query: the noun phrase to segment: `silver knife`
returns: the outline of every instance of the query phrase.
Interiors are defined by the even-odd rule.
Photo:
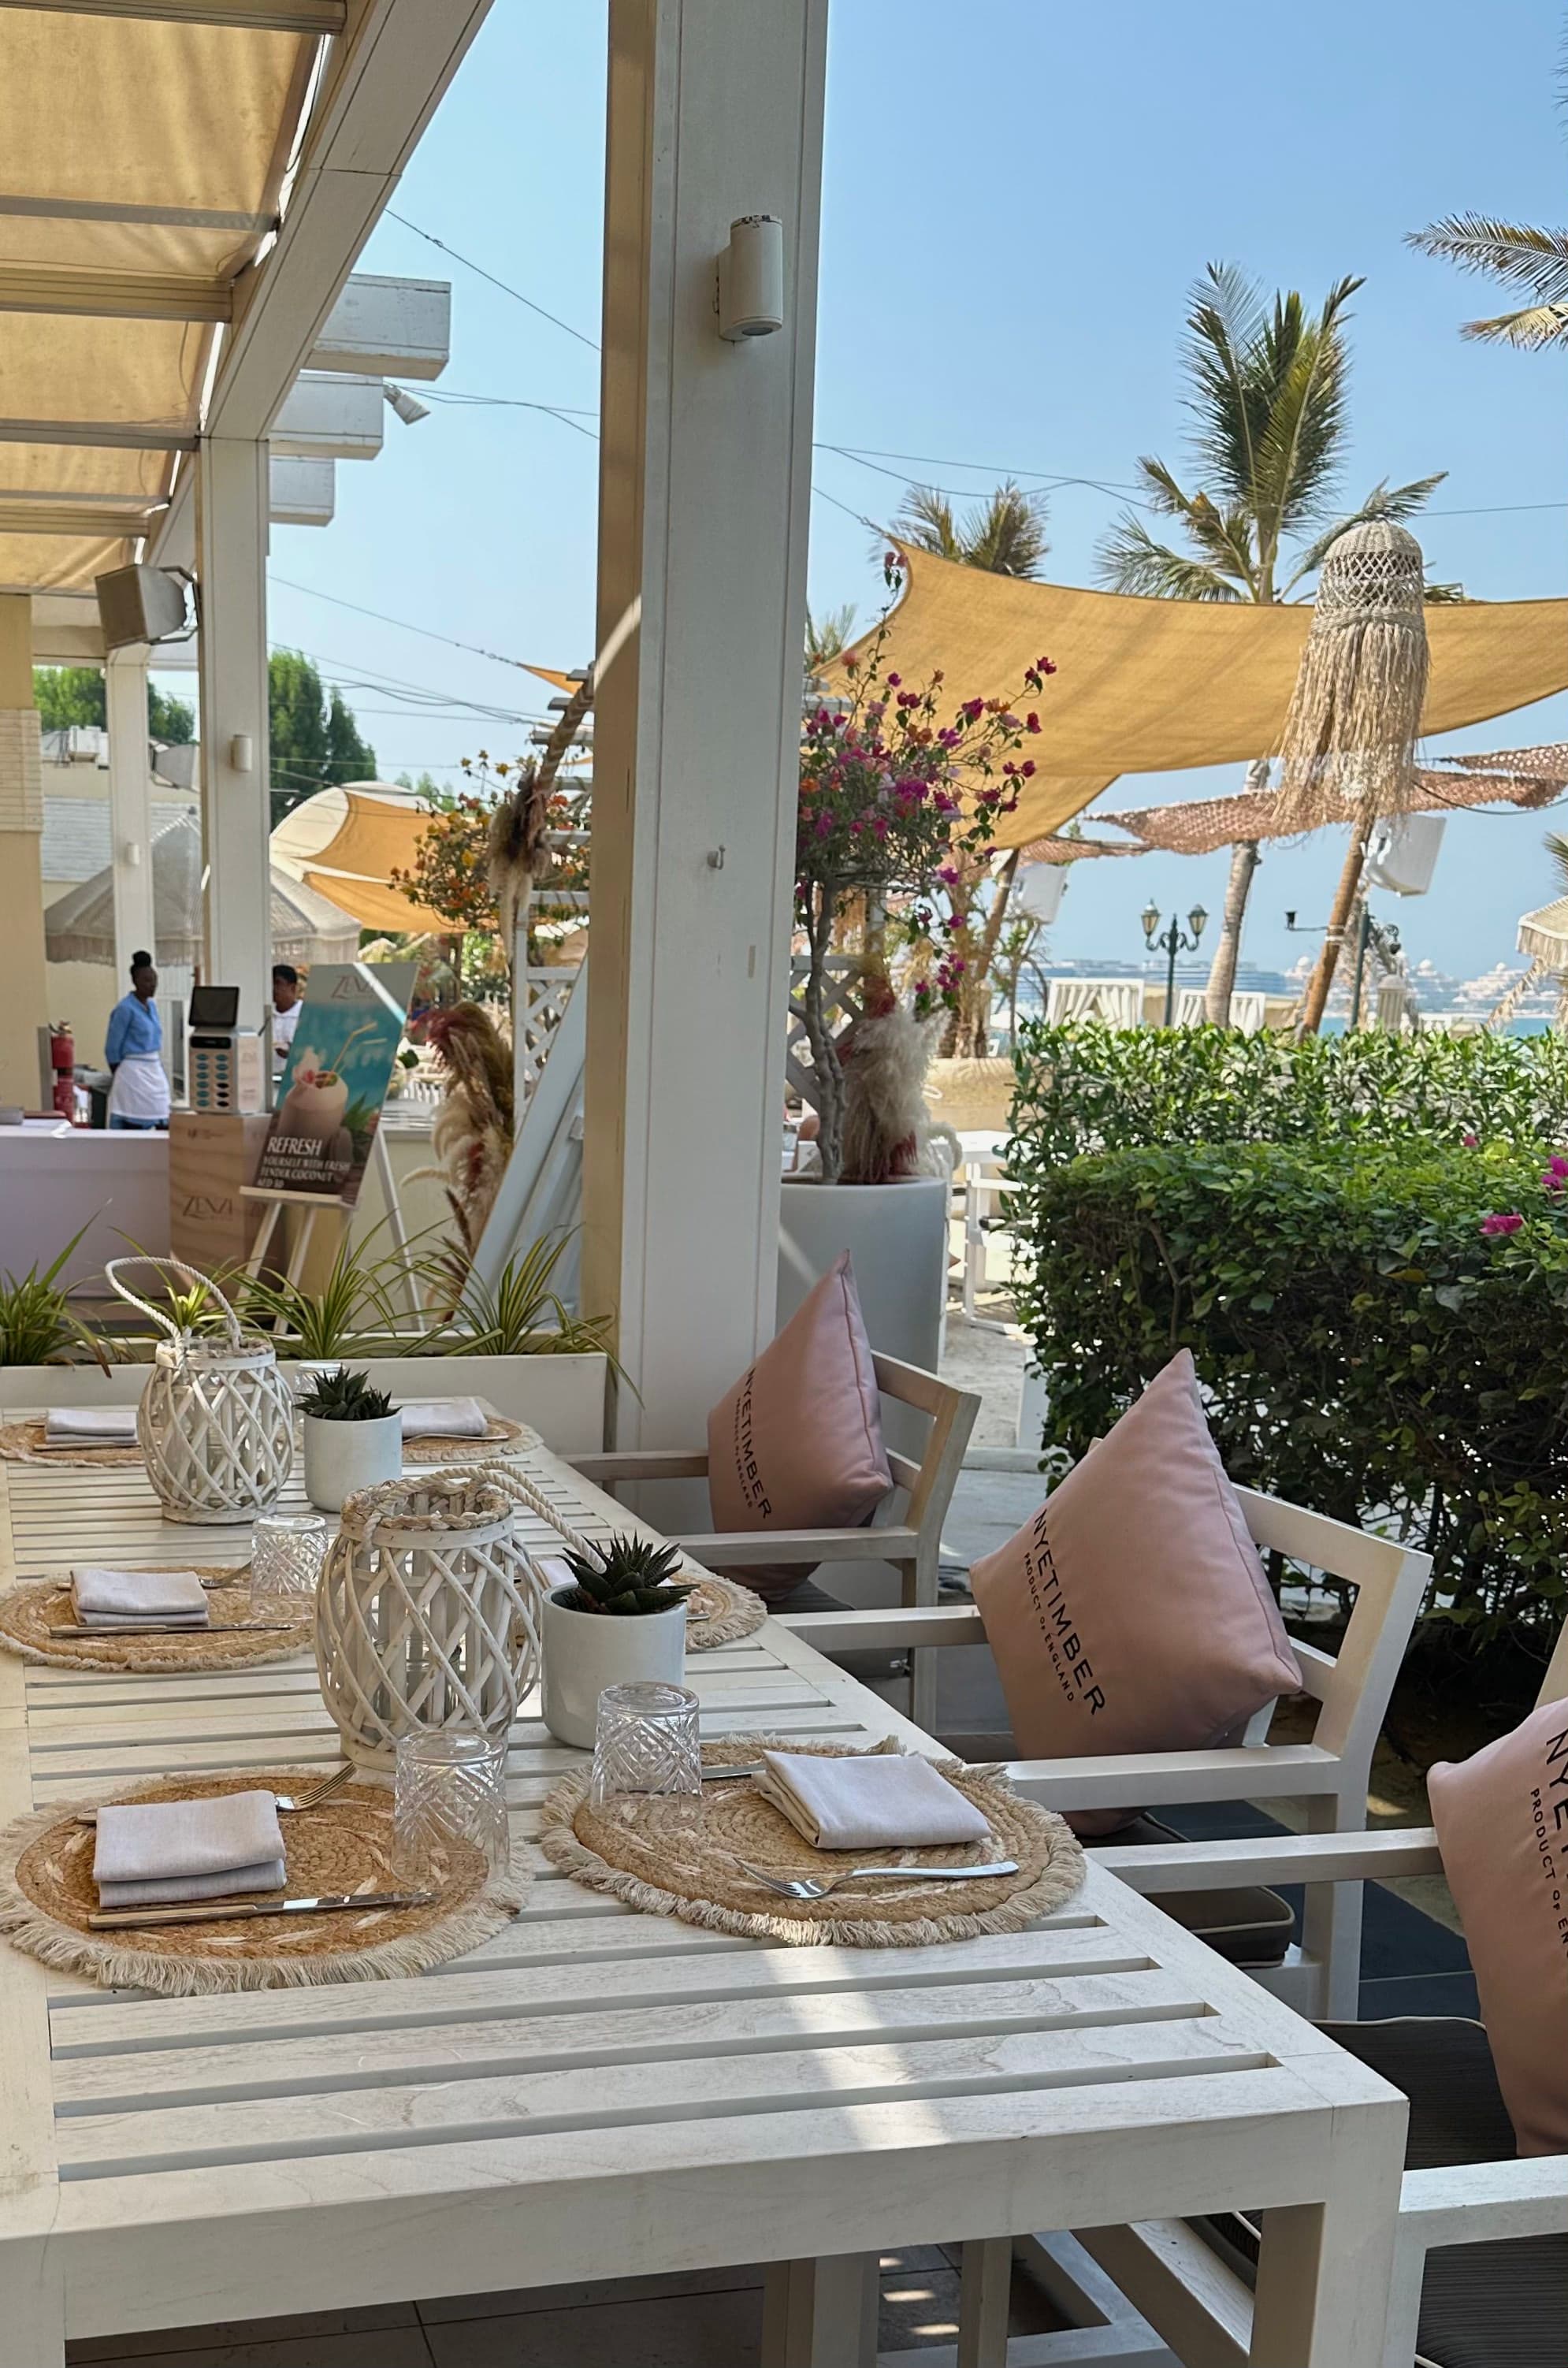
[[[427,1890],[290,1897],[274,1902],[224,1901],[100,1911],[90,1914],[87,1922],[92,1930],[129,1929],[335,1911],[387,1909],[432,1904],[440,1895]]]
[[[105,1638],[116,1636],[161,1635],[192,1635],[222,1637],[251,1633],[290,1634],[298,1623],[285,1622],[237,1622],[227,1625],[152,1621],[142,1622],[119,1622],[108,1627],[70,1624],[51,1625],[47,1632],[51,1638]]]
[[[703,1765],[701,1775],[703,1782],[740,1780],[762,1773],[762,1762],[725,1765]]]

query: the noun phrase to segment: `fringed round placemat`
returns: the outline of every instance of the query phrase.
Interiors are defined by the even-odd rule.
[[[707,1572],[696,1577],[690,1565],[676,1575],[677,1580],[693,1584],[687,1601],[687,1651],[700,1652],[748,1637],[763,1625],[768,1616],[767,1603],[752,1590],[726,1578]]]
[[[701,1652],[740,1640],[762,1626],[767,1616],[767,1606],[753,1590],[684,1561],[679,1569],[670,1575],[674,1580],[688,1583],[687,1650]],[[525,1474],[507,1467],[491,1467],[492,1474],[509,1494],[551,1526],[573,1552],[591,1557],[597,1554],[597,1543],[567,1522],[544,1493]]]
[[[433,1434],[412,1434],[403,1440],[404,1462],[425,1466],[460,1463],[494,1452],[528,1452],[541,1444],[539,1433],[525,1424],[498,1415],[490,1415],[483,1436],[462,1439]]]
[[[847,1884],[817,1902],[798,1902],[778,1896],[743,1872],[742,1859],[787,1875],[827,1875],[851,1864],[903,1863],[910,1851],[817,1852],[748,1782],[732,1782],[705,1790],[699,1801],[659,1795],[619,1799],[596,1811],[587,1801],[590,1770],[575,1770],[553,1789],[542,1805],[540,1839],[545,1854],[559,1870],[642,1911],[675,1917],[705,1928],[793,1945],[925,1946],[1022,1929],[1071,1898],[1085,1879],[1083,1850],[1061,1818],[1007,1791],[994,1769],[942,1761],[941,1770],[990,1820],[991,1837],[979,1857],[1017,1860],[1018,1873],[962,1884],[950,1881]],[[703,1748],[706,1762],[731,1765],[767,1748],[834,1757],[858,1756],[849,1748],[766,1736],[732,1736]],[[977,1861],[974,1847],[922,1850],[920,1861],[937,1867]]]
[[[155,1674],[224,1669],[288,1658],[312,1649],[315,1608],[313,1594],[252,1595],[246,1584],[225,1584],[241,1577],[232,1566],[198,1566],[198,1577],[215,1582],[208,1590],[210,1627],[131,1636],[101,1630],[81,1637],[52,1637],[49,1629],[72,1622],[72,1600],[68,1586],[54,1578],[22,1583],[0,1594],[0,1648],[30,1661],[103,1671]],[[268,1623],[246,1633],[249,1621]]]
[[[76,1822],[77,1811],[104,1804],[85,1799],[28,1814],[0,1834],[0,1934],[51,1967],[84,1975],[107,1987],[137,1987],[172,1997],[396,1977],[414,1974],[468,1952],[505,1928],[520,1908],[529,1878],[520,1867],[492,1877],[479,1850],[462,1841],[450,1844],[440,1896],[427,1906],[92,1932],[86,1922],[98,1905],[93,1876],[95,1831]],[[392,1793],[390,1785],[358,1778],[317,1808],[282,1816],[290,1896],[310,1896],[396,1889],[392,1855]],[[259,1789],[296,1792],[316,1781],[320,1771],[278,1770],[164,1781],[116,1794],[119,1799],[172,1800]]]
[[[51,1449],[44,1447],[45,1423],[41,1418],[0,1424],[0,1460],[35,1463],[61,1468],[102,1468],[131,1469],[142,1467],[144,1460],[140,1445],[85,1446]]]

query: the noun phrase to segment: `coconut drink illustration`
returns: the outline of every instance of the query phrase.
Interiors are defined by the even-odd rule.
[[[349,1087],[339,1071],[320,1065],[320,1056],[306,1047],[297,1064],[295,1078],[280,1107],[278,1121],[278,1131],[285,1134],[327,1144],[341,1129],[349,1101]]]

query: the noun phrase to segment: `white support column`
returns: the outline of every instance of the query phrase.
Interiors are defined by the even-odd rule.
[[[588,999],[583,1308],[617,1312],[619,1355],[642,1397],[621,1393],[621,1440],[691,1444],[710,1402],[772,1336],[775,1312],[783,1069],[806,579],[826,0],[610,0],[593,882],[594,940]],[[785,256],[784,328],[734,346],[718,336],[715,271],[733,218],[765,211],[782,218]]]
[[[270,992],[269,778],[266,571],[268,507],[268,446],[263,438],[203,438],[197,463],[198,544],[201,610],[199,664],[203,843],[207,869],[205,976],[209,982],[241,985],[241,1023],[259,1026]]]
[[[0,1101],[35,1109],[40,1101],[40,1083],[37,1031],[49,1019],[40,854],[43,815],[39,717],[33,702],[31,603],[28,594],[0,595],[0,998],[7,1018],[0,1042]]]
[[[132,953],[142,949],[156,954],[151,849],[151,789],[148,725],[148,645],[135,644],[109,653],[105,665],[110,807],[111,852],[116,980],[126,980]]]

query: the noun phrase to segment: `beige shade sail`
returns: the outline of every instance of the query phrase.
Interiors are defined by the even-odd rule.
[[[907,589],[890,623],[884,663],[914,685],[940,667],[951,697],[1017,697],[1025,668],[1045,655],[1059,668],[1037,702],[1045,732],[1034,746],[1053,770],[1032,780],[998,835],[1001,844],[1024,846],[1058,829],[1120,773],[1168,771],[1255,758],[1276,750],[1312,613],[1309,605],[1266,607],[1157,600],[1005,577],[906,549]],[[1568,688],[1568,600],[1436,605],[1426,614],[1432,662],[1422,730],[1428,734],[1486,720]],[[840,691],[846,678],[842,657],[823,671]]]
[[[176,450],[196,433],[201,389],[235,282],[276,225],[289,159],[300,129],[318,41],[312,34],[191,22],[172,6],[165,16],[0,7],[0,81],[5,125],[0,214],[0,591],[88,588],[95,574],[127,562],[173,482]],[[48,429],[97,425],[145,436],[149,450],[52,442]],[[76,533],[64,495],[94,510],[93,525]],[[105,537],[103,510],[125,513],[124,532]],[[27,508],[41,513],[38,531],[27,530]]]
[[[1568,972],[1568,894],[1522,916],[1518,924],[1517,943],[1519,951],[1531,956],[1540,967],[1553,973]]]
[[[412,871],[421,834],[430,820],[431,808],[415,793],[386,783],[355,783],[321,791],[294,808],[271,832],[271,850],[274,866],[336,901],[363,926],[398,932],[451,933],[451,922],[411,901],[389,881],[392,870]]]

